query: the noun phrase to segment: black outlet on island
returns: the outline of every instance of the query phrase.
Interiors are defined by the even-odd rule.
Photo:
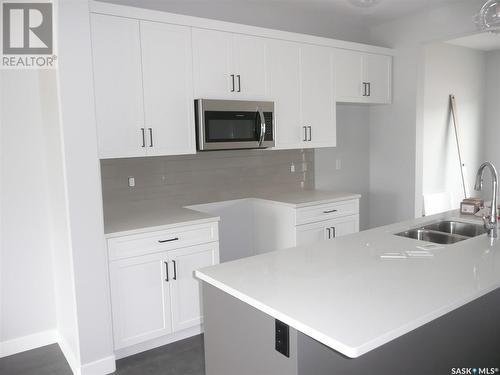
[[[275,350],[287,357],[290,357],[289,350],[289,326],[279,320],[275,320]]]

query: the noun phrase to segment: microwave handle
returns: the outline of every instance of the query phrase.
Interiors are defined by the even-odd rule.
[[[261,126],[261,130],[259,143],[259,147],[261,147],[264,140],[265,135],[266,131],[266,123],[263,111],[258,106],[257,110],[259,114],[260,118]]]

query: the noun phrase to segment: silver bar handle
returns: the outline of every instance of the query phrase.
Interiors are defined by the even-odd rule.
[[[153,147],[153,132],[152,128],[148,128],[150,137],[150,143],[149,147]]]
[[[371,94],[371,82],[368,82],[367,84],[368,88],[368,92],[367,96],[369,96],[370,98]]]
[[[174,268],[174,273],[173,280],[177,280],[177,274],[176,265],[176,261],[174,260],[172,260]]]
[[[168,282],[170,281],[169,276],[168,262],[166,261],[164,261],[164,262],[166,273],[165,281]]]
[[[322,212],[325,214],[333,213],[339,211],[336,209],[332,209],[330,210],[326,210]]]
[[[336,227],[331,227],[332,233],[332,238],[335,238],[336,236]]]
[[[331,239],[331,228],[326,228],[328,239]]]
[[[312,127],[310,126],[308,126],[309,132],[309,137],[308,141],[312,141]]]
[[[261,131],[259,143],[259,147],[261,147],[264,140],[265,135],[266,131],[266,123],[263,111],[262,110],[259,106],[257,109],[258,114],[259,113],[261,124]]]
[[[362,82],[363,88],[363,92],[362,96],[366,97],[367,95],[367,84],[366,82]]]
[[[304,142],[307,141],[307,126],[303,126],[304,131],[304,135],[303,140]]]
[[[237,92],[241,92],[241,76],[239,74],[235,77],[237,77],[238,84],[238,88]]]
[[[146,147],[145,134],[145,128],[141,128],[142,138],[142,146],[140,147],[144,148]]]
[[[232,84],[231,92],[235,92],[235,75],[233,74],[231,74]]]

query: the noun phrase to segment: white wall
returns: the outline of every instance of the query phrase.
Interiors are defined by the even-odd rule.
[[[351,15],[347,16],[334,11],[316,8],[310,4],[301,7],[300,2],[286,1],[245,1],[223,0],[171,0],[167,1],[149,0],[106,0],[104,1],[124,5],[136,6],[187,15],[207,18],[281,30],[321,36],[362,43],[368,41],[368,29],[360,18],[356,18]]]
[[[1,222],[0,317],[0,356],[11,354],[16,351],[30,349],[34,346],[52,343],[55,339],[56,320],[52,256],[52,243],[49,219],[49,196],[45,147],[43,140],[45,130],[43,122],[37,71],[10,71],[2,70],[1,75],[1,109],[0,113],[1,127],[1,206],[0,210]]]
[[[486,71],[485,75],[486,79],[485,102],[485,139],[484,143],[485,147],[484,160],[489,160],[493,162],[498,169],[500,169],[500,82],[500,50],[498,51],[494,51],[486,53]],[[487,194],[489,194],[489,189],[486,187]]]
[[[485,84],[485,53],[481,51],[442,43],[433,43],[425,47],[424,56],[425,69],[424,85],[423,172],[422,181],[424,195],[443,192],[447,192],[452,199],[452,208],[458,208],[460,202],[464,197],[453,123],[450,117],[449,95],[454,94],[456,98],[458,118],[463,160],[466,166],[465,171],[465,179],[469,194],[473,192],[475,173],[482,157],[484,147],[481,147],[484,132],[483,125],[484,120],[483,111]]]
[[[337,104],[337,148],[315,149],[315,184],[317,189],[331,189],[362,194],[360,209],[360,226],[361,230],[369,228],[369,201],[370,197],[369,180],[369,147],[370,143],[369,138],[370,131],[369,106],[350,104]],[[341,166],[340,170],[336,170],[336,160],[340,160]]]
[[[485,1],[479,0],[458,0],[448,5],[419,13],[371,28],[372,42],[396,49],[393,67],[393,105],[385,106],[374,106],[370,108],[370,225],[375,226],[398,221],[422,215],[422,192],[423,150],[422,146],[423,132],[423,77],[424,45],[431,42],[442,41],[473,33],[476,27],[471,19]]]
[[[49,191],[49,218],[53,257],[52,261],[55,284],[54,292],[56,297],[57,327],[60,345],[68,356],[79,352],[79,343],[73,268],[73,259],[71,251],[68,216],[67,197],[65,182],[65,174],[63,162],[63,147],[61,133],[56,75],[56,71],[40,71],[39,76],[44,136],[40,141],[44,141],[46,148],[47,172]]]

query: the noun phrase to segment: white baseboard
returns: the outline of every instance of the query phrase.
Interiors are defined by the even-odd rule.
[[[80,363],[72,349],[69,347],[64,339],[60,338],[59,342],[58,343],[60,348],[74,375],[79,375],[80,373]]]
[[[141,343],[133,345],[128,347],[115,350],[115,356],[117,360],[123,358],[136,354],[149,350],[181,340],[200,334],[203,331],[201,326],[200,325],[169,335],[164,336]]]
[[[0,343],[0,358],[8,356],[29,350],[48,345],[52,344],[57,343],[58,339],[58,335],[57,330],[49,330],[29,335],[6,341]]]
[[[96,361],[84,364],[80,364],[80,362],[64,340],[60,340],[59,345],[74,375],[104,375],[113,373],[116,369],[115,356],[113,355],[100,359]]]
[[[88,363],[81,366],[79,375],[104,375],[113,373],[116,369],[116,365],[115,356],[111,354],[111,356],[106,357],[93,362]]]

